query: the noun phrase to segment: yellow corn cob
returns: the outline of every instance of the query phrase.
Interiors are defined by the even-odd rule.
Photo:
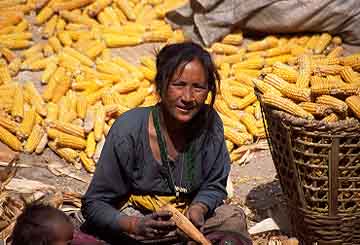
[[[149,56],[141,56],[140,59],[141,64],[152,70],[156,71],[156,64],[154,58],[153,58]]]
[[[241,84],[238,85],[234,86],[230,86],[229,88],[232,94],[232,95],[240,97],[243,97],[247,95],[251,92],[253,91],[247,86],[245,86]]]
[[[309,88],[300,88],[296,86],[293,84],[288,83],[284,80],[274,74],[268,74],[264,79],[265,82],[277,89],[284,95],[289,98],[298,101],[310,101],[311,99],[311,89]]]
[[[71,83],[70,77],[67,75],[65,75],[61,81],[57,84],[54,90],[51,98],[52,102],[53,102],[57,103],[60,99],[60,98],[64,96],[69,89],[70,89]]]
[[[45,57],[49,57],[53,55],[54,55],[54,50],[52,46],[48,43],[47,42],[44,46],[43,51]]]
[[[24,112],[24,117],[16,133],[18,137],[23,139],[28,137],[30,134],[32,130],[35,123],[36,117],[36,113],[34,109],[30,108],[30,109]]]
[[[33,83],[29,81],[26,81],[24,85],[24,92],[28,93],[30,95],[31,99],[30,104],[35,108],[36,112],[40,114],[42,116],[46,116],[47,112],[44,101],[37,89],[35,87]]]
[[[241,69],[260,69],[264,66],[265,62],[264,58],[263,58],[257,57],[259,58],[253,58],[237,63],[234,64],[233,67],[234,70]]]
[[[40,154],[44,152],[42,151],[44,151],[46,147],[48,142],[48,138],[46,133],[45,131],[37,146],[35,150],[36,155],[37,154]]]
[[[264,52],[264,56],[267,57],[281,56],[282,55],[289,54],[291,53],[291,49],[290,46],[286,45],[283,46],[279,45],[280,46],[269,49]]]
[[[353,83],[360,82],[360,79],[350,66],[344,66],[342,70],[341,69],[340,74],[342,78],[342,79],[348,83]]]
[[[280,62],[276,62],[273,66],[272,73],[273,73],[278,76],[287,81],[292,83],[296,83],[297,78],[299,74],[294,68],[288,65],[284,64]]]
[[[16,151],[20,151],[22,150],[22,146],[21,142],[17,139],[15,135],[12,134],[6,129],[1,126],[0,127],[0,141],[6,144],[7,145],[12,149]]]
[[[24,102],[23,89],[21,85],[18,85],[15,90],[15,93],[13,106],[11,112],[12,117],[16,120],[14,121],[20,122],[23,120],[24,114]]]
[[[307,119],[314,119],[313,115],[310,113],[301,108],[301,107],[290,100],[273,94],[271,94],[267,93],[263,95],[263,102],[280,110],[282,110],[296,116]]]
[[[156,13],[158,18],[163,18],[167,12],[168,12],[177,8],[178,8],[183,5],[188,1],[184,0],[174,0],[172,1],[164,1],[163,4],[157,5],[155,8]]]
[[[110,16],[108,16],[108,14],[104,11],[103,11],[99,13],[97,17],[98,21],[103,25],[107,27],[109,27],[113,25],[113,23]]]
[[[45,132],[41,126],[37,124],[33,127],[33,128],[31,133],[24,147],[24,152],[28,153],[32,153],[36,148],[40,142],[40,141],[45,133]]]
[[[86,97],[82,96],[79,96],[77,100],[77,103],[76,108],[77,114],[79,118],[84,119],[86,115],[87,107],[87,101]]]
[[[126,24],[128,21],[126,16],[122,10],[114,3],[113,2],[112,7],[113,9],[116,14],[117,17],[119,21],[122,25]]]
[[[62,50],[66,53],[80,61],[83,64],[91,67],[94,66],[94,62],[86,56],[80,53],[74,49],[70,47],[66,47]]]
[[[310,50],[314,51],[315,48],[320,38],[320,35],[314,34],[316,35],[311,36],[307,43],[306,42],[305,48],[309,49]]]
[[[65,30],[66,23],[64,19],[60,17],[59,17],[57,21],[56,26],[55,28],[56,32],[60,32]]]
[[[344,67],[340,65],[315,65],[313,66],[312,67],[312,72],[314,75],[325,76],[331,74],[331,75],[335,75],[340,74]]]
[[[331,41],[333,44],[337,45],[341,45],[342,44],[342,40],[341,37],[337,36],[334,36]]]
[[[63,31],[58,33],[57,34],[58,40],[65,46],[71,46],[73,42],[71,38],[70,33],[67,31]]]
[[[243,34],[241,33],[238,33],[234,34],[229,34],[224,37],[221,42],[225,44],[236,45],[241,45],[243,41]]]
[[[60,132],[55,139],[55,143],[57,147],[67,147],[73,149],[85,149],[86,147],[86,140],[83,139],[83,138]],[[49,131],[48,129],[48,134],[50,137]]]
[[[331,122],[336,122],[340,119],[338,117],[335,113],[331,113],[331,114],[323,118],[322,121],[330,123]]]
[[[51,18],[54,13],[53,9],[50,7],[45,7],[37,14],[36,18],[36,22],[34,22],[38,25],[40,25],[46,22],[47,20]]]
[[[139,88],[138,90],[128,96],[127,96],[125,104],[126,107],[131,108],[137,107],[138,105],[142,104],[146,97],[151,91],[149,89],[145,88]]]
[[[256,51],[263,50],[275,47],[278,43],[278,39],[276,37],[272,36],[269,36],[264,39],[260,41],[256,41],[251,43],[247,45],[247,50],[250,51]]]
[[[94,163],[93,159],[87,157],[85,153],[82,150],[79,155],[81,161],[86,171],[90,172],[91,173],[95,172],[95,161]]]
[[[144,33],[143,36],[143,41],[146,42],[167,42],[169,38],[170,39],[172,35],[172,31],[170,30],[152,30],[154,31],[149,31]]]
[[[16,133],[17,129],[18,129],[18,125],[17,123],[6,116],[4,114],[0,113],[0,126],[3,127],[12,133]]]
[[[147,67],[143,66],[140,66],[138,67],[140,71],[141,71],[144,76],[144,78],[150,81],[154,81],[156,74],[156,70],[153,70]]]
[[[58,113],[59,109],[57,104],[50,102],[48,103],[47,104],[47,114],[46,121],[50,122],[58,119]]]
[[[232,45],[220,43],[214,43],[211,47],[212,51],[215,53],[219,54],[223,54],[232,55],[238,53],[239,49],[238,47]]]
[[[341,56],[342,52],[343,54],[344,48],[340,46],[339,46],[331,50],[327,56],[329,58],[335,58]]]
[[[241,68],[237,69],[236,71],[233,70],[231,71],[235,73],[236,76],[236,73],[243,73],[248,75],[249,76],[257,78],[258,77],[264,73],[264,71],[262,71],[266,68],[261,69],[263,70],[247,69],[239,69]]]
[[[185,39],[184,32],[180,29],[176,29],[178,30],[174,30],[174,32],[173,32],[171,37],[168,40],[168,42],[169,44],[174,43],[180,43],[185,42],[186,38]]]
[[[53,15],[48,22],[47,22],[42,30],[42,33],[43,37],[48,38],[52,36],[54,34],[57,21],[58,21],[58,15]]]
[[[259,89],[261,93],[266,94],[266,93],[273,94],[278,96],[282,96],[281,92],[269,84],[263,81],[264,80],[256,79],[252,79],[252,81],[257,89]]]
[[[343,113],[347,111],[348,107],[348,105],[344,102],[332,96],[328,95],[323,95],[316,98],[316,103],[324,104],[329,106],[332,109],[337,112]]]
[[[360,96],[351,96],[347,98],[346,99],[345,101],[346,103],[352,111],[357,118],[360,118]]]
[[[31,66],[31,64],[35,62],[44,58],[43,53],[41,52],[37,53],[35,53],[30,57],[26,59],[22,62],[21,69],[27,70],[26,69]]]
[[[90,158],[93,157],[93,156],[95,152],[96,147],[96,143],[95,138],[93,130],[92,132],[90,132],[87,138],[87,143],[85,151],[87,156]]]
[[[21,68],[21,63],[22,63],[20,58],[18,58],[14,59],[8,66],[8,69],[11,76],[16,76],[20,70]]]
[[[293,44],[289,47],[291,47],[291,54],[295,56],[298,56],[306,54],[310,54],[311,52],[311,51],[303,46],[297,44]]]
[[[62,48],[62,46],[59,40],[56,36],[53,36],[49,38],[48,41],[51,46],[56,53],[58,53]]]
[[[238,63],[242,61],[244,57],[244,54],[245,50],[243,49],[239,49],[238,53],[236,54],[226,56],[222,56],[216,57],[215,62],[218,67],[222,66],[221,65],[221,64],[226,63],[231,64]]]
[[[237,109],[241,110],[245,108],[253,103],[257,100],[256,95],[254,93],[250,93],[243,98],[233,97],[233,103],[235,106],[234,110],[235,109]]]
[[[94,128],[94,133],[95,139],[96,141],[100,141],[102,137],[104,131],[105,117],[105,111],[103,106],[98,106],[96,110],[96,114]]]
[[[226,139],[231,141],[232,142],[236,145],[239,146],[246,144],[252,143],[253,139],[251,134],[244,132],[244,133],[233,130],[233,129],[226,126],[224,126],[224,135]]]
[[[109,16],[110,20],[112,21],[112,25],[118,27],[120,27],[122,24],[123,23],[121,19],[119,19],[119,18],[115,11],[113,7],[109,6],[104,9],[104,13],[108,16]]]
[[[332,109],[328,106],[327,105],[310,102],[303,102],[298,105],[300,106],[305,110],[309,112],[315,116],[324,116],[329,115],[332,111]]]
[[[289,54],[283,54],[285,55],[274,56],[270,58],[266,58],[265,60],[265,64],[269,66],[270,66],[277,62],[288,63],[289,63],[290,60],[295,58],[293,55]]]
[[[245,85],[250,87],[254,87],[253,81],[252,80],[256,78],[252,76],[240,71],[235,71],[235,76],[237,81]]]
[[[16,59],[16,54],[12,51],[9,49],[4,47],[0,47],[0,53],[4,56],[8,63],[9,63],[15,59]]]
[[[258,120],[262,120],[262,113],[260,103],[259,101],[258,101],[254,103],[254,115],[256,119],[256,120],[260,121]],[[263,128],[263,125],[262,126]]]
[[[305,55],[299,57],[299,75],[296,82],[296,85],[301,88],[305,88],[309,87],[311,72],[311,60],[309,56]]]
[[[88,49],[84,51],[84,54],[88,56],[89,58],[94,59],[101,54],[101,53],[106,47],[105,43],[96,41],[98,42],[94,43],[93,44],[89,49]]]
[[[249,133],[250,132],[252,135],[257,136],[258,136],[258,129],[256,125],[256,120],[253,114],[243,111],[240,114],[240,120],[246,127]]]
[[[64,11],[60,11],[59,13],[61,17],[69,22],[71,22],[79,24],[83,24],[87,26],[92,27],[97,26],[98,24],[95,20],[88,17],[84,15],[80,15],[66,10],[62,10]]]
[[[90,4],[95,1],[93,0],[71,0],[73,1],[59,2],[55,2],[52,7],[54,11],[68,10],[72,10],[80,8]]]
[[[224,125],[229,127],[237,131],[242,132],[247,132],[247,130],[245,126],[240,122],[238,120],[234,120],[224,114],[220,113],[218,113],[223,122]]]
[[[47,84],[50,78],[55,72],[57,69],[57,64],[54,62],[50,62],[46,67],[42,75],[41,79],[41,83],[43,84]]]
[[[53,120],[47,122],[48,127],[53,128],[65,133],[75,136],[83,138],[85,137],[85,132],[83,127],[74,125],[74,124],[63,122],[62,122],[58,120]]]
[[[226,140],[225,143],[226,143],[226,147],[229,153],[234,149],[234,145],[233,142],[232,142],[228,140]]]
[[[335,58],[329,57],[323,57],[317,58],[314,56],[312,56],[312,60],[311,61],[313,65],[336,65],[340,64],[341,60],[339,57],[333,57]]]
[[[2,83],[6,84],[11,82],[12,80],[10,73],[10,72],[7,65],[0,65],[0,84]]]
[[[62,67],[58,67],[52,76],[51,76],[47,86],[43,92],[43,95],[42,95],[45,101],[49,101],[53,97],[54,91],[58,83],[59,83],[65,79],[66,79],[65,69]]]
[[[97,144],[95,152],[93,156],[93,159],[96,163],[99,160],[102,149],[105,143],[105,137],[103,136],[102,138]]]
[[[130,36],[122,36],[111,34],[104,34],[103,37],[105,42],[107,46],[112,48],[126,46],[133,46],[142,43],[142,39],[140,37]]]
[[[106,7],[112,3],[112,0],[98,0],[93,3],[87,8],[87,14],[91,17],[95,17]]]
[[[322,33],[320,37],[315,46],[314,51],[315,54],[319,54],[323,52],[325,49],[330,43],[332,38],[330,34],[326,33]]]
[[[48,145],[51,150],[52,150],[62,158],[68,162],[75,164],[78,160],[78,155],[79,155],[77,151],[73,149],[69,148],[59,148],[56,144],[55,142],[49,142]]]
[[[136,17],[134,13],[133,9],[130,4],[128,0],[115,0],[116,3],[118,7],[119,7],[129,20],[134,21],[136,20]]]

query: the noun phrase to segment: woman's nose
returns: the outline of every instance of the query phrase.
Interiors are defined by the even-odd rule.
[[[185,87],[183,91],[182,98],[183,101],[188,102],[192,102],[194,100],[193,95],[192,89],[189,87]]]

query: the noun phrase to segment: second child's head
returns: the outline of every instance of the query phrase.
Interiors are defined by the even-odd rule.
[[[73,238],[73,226],[68,216],[63,212],[53,207],[40,204],[32,204],[26,208],[22,214],[17,219],[12,236],[12,245],[70,245]]]

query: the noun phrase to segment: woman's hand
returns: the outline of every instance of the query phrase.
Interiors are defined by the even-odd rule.
[[[153,237],[159,237],[163,236],[176,229],[176,225],[175,225],[174,221],[170,220],[172,213],[167,211],[160,211],[141,217],[132,217],[130,233],[137,236],[146,237],[150,238]]]
[[[207,214],[208,210],[207,206],[201,203],[195,203],[190,206],[186,212],[185,215],[197,228],[201,228],[204,225],[205,221],[205,215]]]

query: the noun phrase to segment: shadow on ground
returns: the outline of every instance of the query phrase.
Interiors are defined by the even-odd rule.
[[[252,212],[256,221],[259,222],[267,218],[272,218],[280,228],[281,232],[285,234],[290,234],[291,230],[290,222],[290,218],[288,214],[288,209],[287,205],[286,198],[283,193],[278,178],[272,181],[267,183],[261,184],[250,190],[250,191],[246,197],[245,204]]]

